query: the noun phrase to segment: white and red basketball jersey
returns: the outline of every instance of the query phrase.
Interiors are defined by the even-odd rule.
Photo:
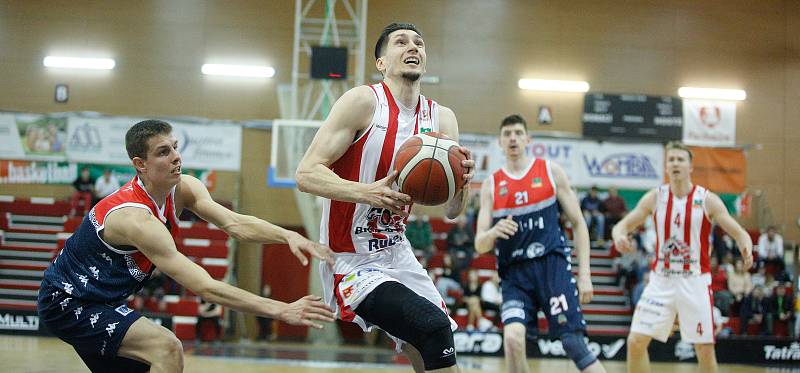
[[[342,179],[364,183],[372,183],[385,177],[393,169],[396,150],[409,138],[418,133],[438,131],[438,116],[437,103],[420,95],[416,108],[404,108],[396,102],[387,86],[382,82],[370,86],[375,95],[376,105],[370,124],[349,147],[346,152],[329,167]],[[390,211],[364,204],[324,199],[319,240],[336,252],[369,253],[403,244],[408,245],[404,238],[405,223],[403,217],[394,214]]]
[[[681,197],[674,196],[668,184],[656,188],[656,208],[653,216],[657,234],[656,249],[656,258],[653,264],[653,269],[659,274],[669,276],[680,276],[699,275],[710,272],[709,262],[710,238],[711,224],[706,213],[705,202],[708,190],[700,186],[695,185],[687,196]]]

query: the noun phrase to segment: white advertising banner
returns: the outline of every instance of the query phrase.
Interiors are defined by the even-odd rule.
[[[170,122],[173,126],[173,133],[177,138],[183,163],[187,168],[210,169],[225,171],[240,171],[241,157],[241,144],[242,130],[240,126],[229,124],[192,124],[176,122]]]
[[[125,133],[135,123],[135,119],[120,117],[87,118],[75,116],[68,119],[67,139],[67,156],[70,161],[84,163],[107,164],[129,164],[130,162],[125,146]]]
[[[173,135],[177,138],[184,168],[209,169],[239,172],[241,155],[241,126],[226,124],[195,124],[169,121],[173,128]],[[85,117],[69,117],[67,151],[67,157],[70,161],[86,163],[117,164],[130,164],[125,145],[125,135],[128,129],[141,119],[118,117],[86,118]]]
[[[0,114],[0,159],[21,159],[25,158],[25,153],[23,150],[14,114]]]
[[[647,189],[660,185],[663,179],[664,159],[663,146],[656,144],[624,144],[572,139],[542,138],[537,137],[532,140],[527,150],[529,156],[547,159],[559,164],[564,170],[573,186],[585,188],[595,185],[601,187],[617,187],[635,189]],[[494,135],[461,134],[460,143],[471,151],[476,163],[476,172],[475,181],[480,182],[505,164],[505,157]]]
[[[685,99],[683,103],[684,126],[683,131],[683,142],[689,145],[716,147],[726,147],[735,145],[736,125],[736,102],[726,101],[698,100]]]
[[[582,141],[577,153],[581,167],[573,180],[576,185],[584,187],[595,185],[602,187],[615,187],[637,189],[648,189],[662,184],[664,177],[664,151],[662,146],[658,144],[599,143],[590,141]]]

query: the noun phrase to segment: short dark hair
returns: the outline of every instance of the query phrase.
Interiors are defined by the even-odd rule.
[[[172,126],[167,122],[159,120],[144,120],[133,125],[127,132],[125,137],[126,149],[130,159],[138,157],[146,160],[148,149],[148,140],[157,135],[169,134],[172,130]]]
[[[388,37],[392,32],[400,30],[409,30],[413,31],[422,36],[421,32],[417,28],[414,24],[408,23],[401,23],[393,22],[384,28],[379,37],[376,43],[374,52],[376,61],[382,55],[385,50],[388,43]]]
[[[689,154],[689,159],[691,162],[693,158],[693,154],[689,147],[688,147],[683,143],[679,141],[671,141],[666,144],[665,150],[667,151],[672,150],[680,150],[685,151]]]
[[[517,114],[513,114],[506,117],[501,121],[500,127],[501,131],[503,127],[516,124],[522,124],[526,131],[527,131],[527,123],[523,117],[521,115]]]

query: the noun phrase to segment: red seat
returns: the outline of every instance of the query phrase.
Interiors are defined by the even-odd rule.
[[[492,270],[496,269],[496,257],[491,254],[483,254],[474,258],[470,264],[470,268],[481,269],[485,269]]]

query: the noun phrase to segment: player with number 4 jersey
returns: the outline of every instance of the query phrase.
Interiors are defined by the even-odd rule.
[[[622,253],[632,251],[628,235],[648,218],[652,216],[657,231],[656,256],[652,266],[653,273],[635,309],[628,341],[627,360],[628,372],[650,372],[647,349],[652,338],[665,342],[671,333],[674,320],[678,317],[682,339],[694,344],[701,372],[714,373],[717,369],[714,347],[713,298],[711,287],[710,262],[710,234],[712,222],[717,224],[734,238],[741,252],[747,270],[752,264],[752,241],[748,234],[730,215],[719,197],[701,186],[693,185],[691,180],[692,164],[692,154],[689,148],[679,142],[669,142],[666,147],[666,167],[669,183],[652,190],[643,196],[635,208],[613,228],[612,234],[616,248]]]
[[[530,140],[524,119],[518,115],[510,115],[500,125],[500,144],[506,156],[506,164],[483,182],[476,238],[476,250],[482,254],[495,248],[503,298],[501,316],[504,327],[504,343],[506,362],[510,372],[528,372],[525,343],[527,335],[537,335],[537,312],[541,310],[547,317],[550,335],[561,340],[564,350],[581,372],[605,372],[603,366],[589,350],[585,341],[586,324],[579,305],[591,301],[593,292],[589,268],[589,234],[576,197],[563,170],[559,166],[544,159],[531,159],[526,154],[526,147]],[[578,257],[579,274],[577,282],[572,273],[571,249],[567,244],[559,224],[559,205],[573,226]]]

